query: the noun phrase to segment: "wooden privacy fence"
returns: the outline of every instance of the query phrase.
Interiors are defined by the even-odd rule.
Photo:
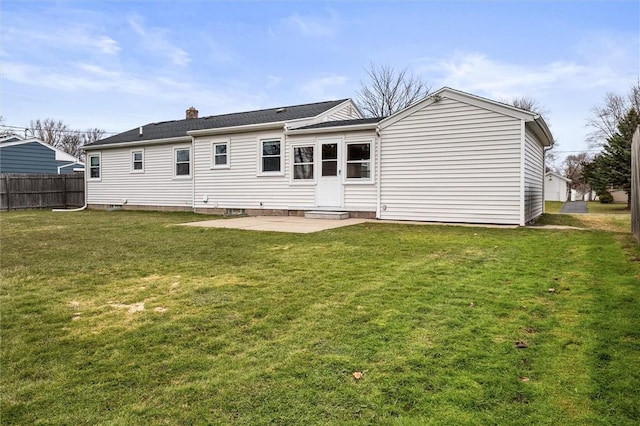
[[[37,208],[58,208],[79,207],[83,206],[85,201],[84,186],[84,174],[53,175],[41,174],[0,174],[0,210],[30,209]]]
[[[632,173],[631,178],[632,182],[631,199],[631,228],[632,233],[639,242],[640,240],[640,126],[638,126],[633,136],[632,140],[631,155],[632,159],[631,164]]]

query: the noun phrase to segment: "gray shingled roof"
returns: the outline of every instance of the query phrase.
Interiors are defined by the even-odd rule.
[[[143,133],[140,137],[139,128],[134,129],[85,145],[89,147],[120,143],[162,139],[187,136],[187,131],[229,127],[287,121],[304,118],[314,117],[346,101],[347,99],[330,101],[299,105],[220,115],[204,117],[196,119],[188,119],[151,123],[143,126]]]
[[[374,124],[379,122],[386,117],[373,117],[375,118],[370,118],[354,119],[346,120],[328,121],[297,128],[291,130],[311,129],[315,129],[333,127],[339,127],[355,125],[364,124]]]

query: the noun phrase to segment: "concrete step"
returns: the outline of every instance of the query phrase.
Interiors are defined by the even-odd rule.
[[[333,211],[305,211],[305,218],[316,219],[321,219],[340,220],[349,218],[349,212]]]

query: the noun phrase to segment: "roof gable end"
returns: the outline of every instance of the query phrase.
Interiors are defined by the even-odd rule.
[[[380,122],[380,128],[383,129],[412,114],[415,112],[441,100],[441,99],[446,98],[473,105],[477,107],[485,109],[526,121],[533,121],[538,115],[529,111],[524,110],[508,105],[447,87],[443,87],[420,101],[388,117]]]

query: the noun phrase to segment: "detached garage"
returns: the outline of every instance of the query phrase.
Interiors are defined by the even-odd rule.
[[[379,171],[379,218],[386,219],[448,222],[491,223],[524,225],[538,217],[543,211],[544,150],[553,144],[550,131],[540,115],[448,88],[443,88],[425,100],[380,122]]]
[[[545,201],[560,201],[564,202],[569,200],[569,187],[571,183],[571,180],[559,174],[549,170],[545,175]]]

